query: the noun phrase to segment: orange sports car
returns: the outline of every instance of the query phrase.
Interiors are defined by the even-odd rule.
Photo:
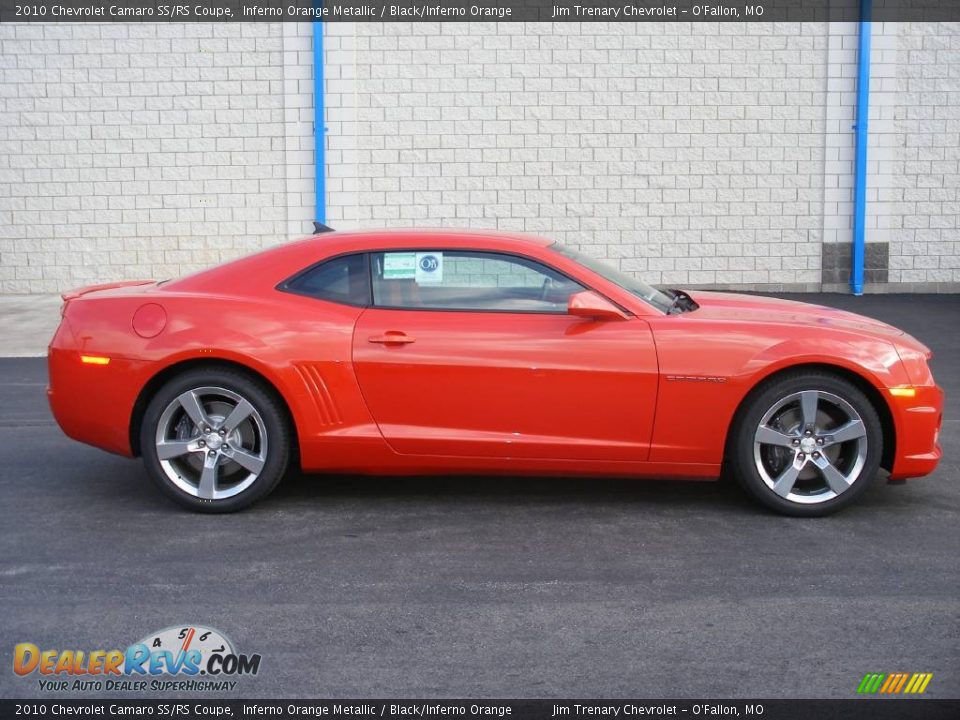
[[[308,472],[386,474],[479,473],[712,479],[727,469],[754,498],[780,513],[803,516],[824,515],[854,502],[884,466],[894,480],[929,474],[939,462],[943,395],[929,371],[930,350],[895,327],[850,313],[803,303],[726,293],[659,290],[559,243],[496,232],[406,230],[326,233],[278,247],[177,280],[126,282],[84,288],[64,294],[62,321],[49,347],[49,398],[56,420],[69,437],[128,457],[140,456],[161,492],[190,509],[213,512],[238,510],[269,494],[293,463]]]

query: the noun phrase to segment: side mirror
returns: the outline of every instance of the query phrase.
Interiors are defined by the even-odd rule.
[[[584,291],[570,295],[568,302],[568,314],[580,317],[598,320],[622,320],[628,318],[625,313],[609,301],[592,291]]]

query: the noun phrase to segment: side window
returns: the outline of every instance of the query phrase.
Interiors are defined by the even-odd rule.
[[[565,313],[570,295],[585,289],[576,282],[535,261],[516,256],[494,253],[455,250],[403,251],[376,253],[372,256],[373,293],[375,306],[411,309],[461,310],[497,312]]]
[[[358,306],[367,306],[370,302],[369,274],[366,254],[362,253],[335,258],[308,269],[295,276],[282,285],[281,289],[291,292],[334,302]]]

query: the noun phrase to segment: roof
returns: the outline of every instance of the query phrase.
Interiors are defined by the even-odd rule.
[[[336,231],[305,238],[306,241],[315,240],[322,242],[338,241],[378,244],[383,241],[406,243],[412,241],[422,245],[425,239],[440,242],[476,242],[481,240],[526,243],[541,247],[551,244],[553,240],[533,235],[492,229],[446,228],[398,228],[394,229],[375,229]]]

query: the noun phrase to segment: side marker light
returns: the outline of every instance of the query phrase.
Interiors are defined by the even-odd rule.
[[[895,387],[889,389],[890,394],[896,397],[912,398],[916,396],[916,388],[912,387]]]
[[[99,365],[107,365],[111,362],[109,357],[89,355],[81,355],[80,358],[82,363],[86,364]]]

